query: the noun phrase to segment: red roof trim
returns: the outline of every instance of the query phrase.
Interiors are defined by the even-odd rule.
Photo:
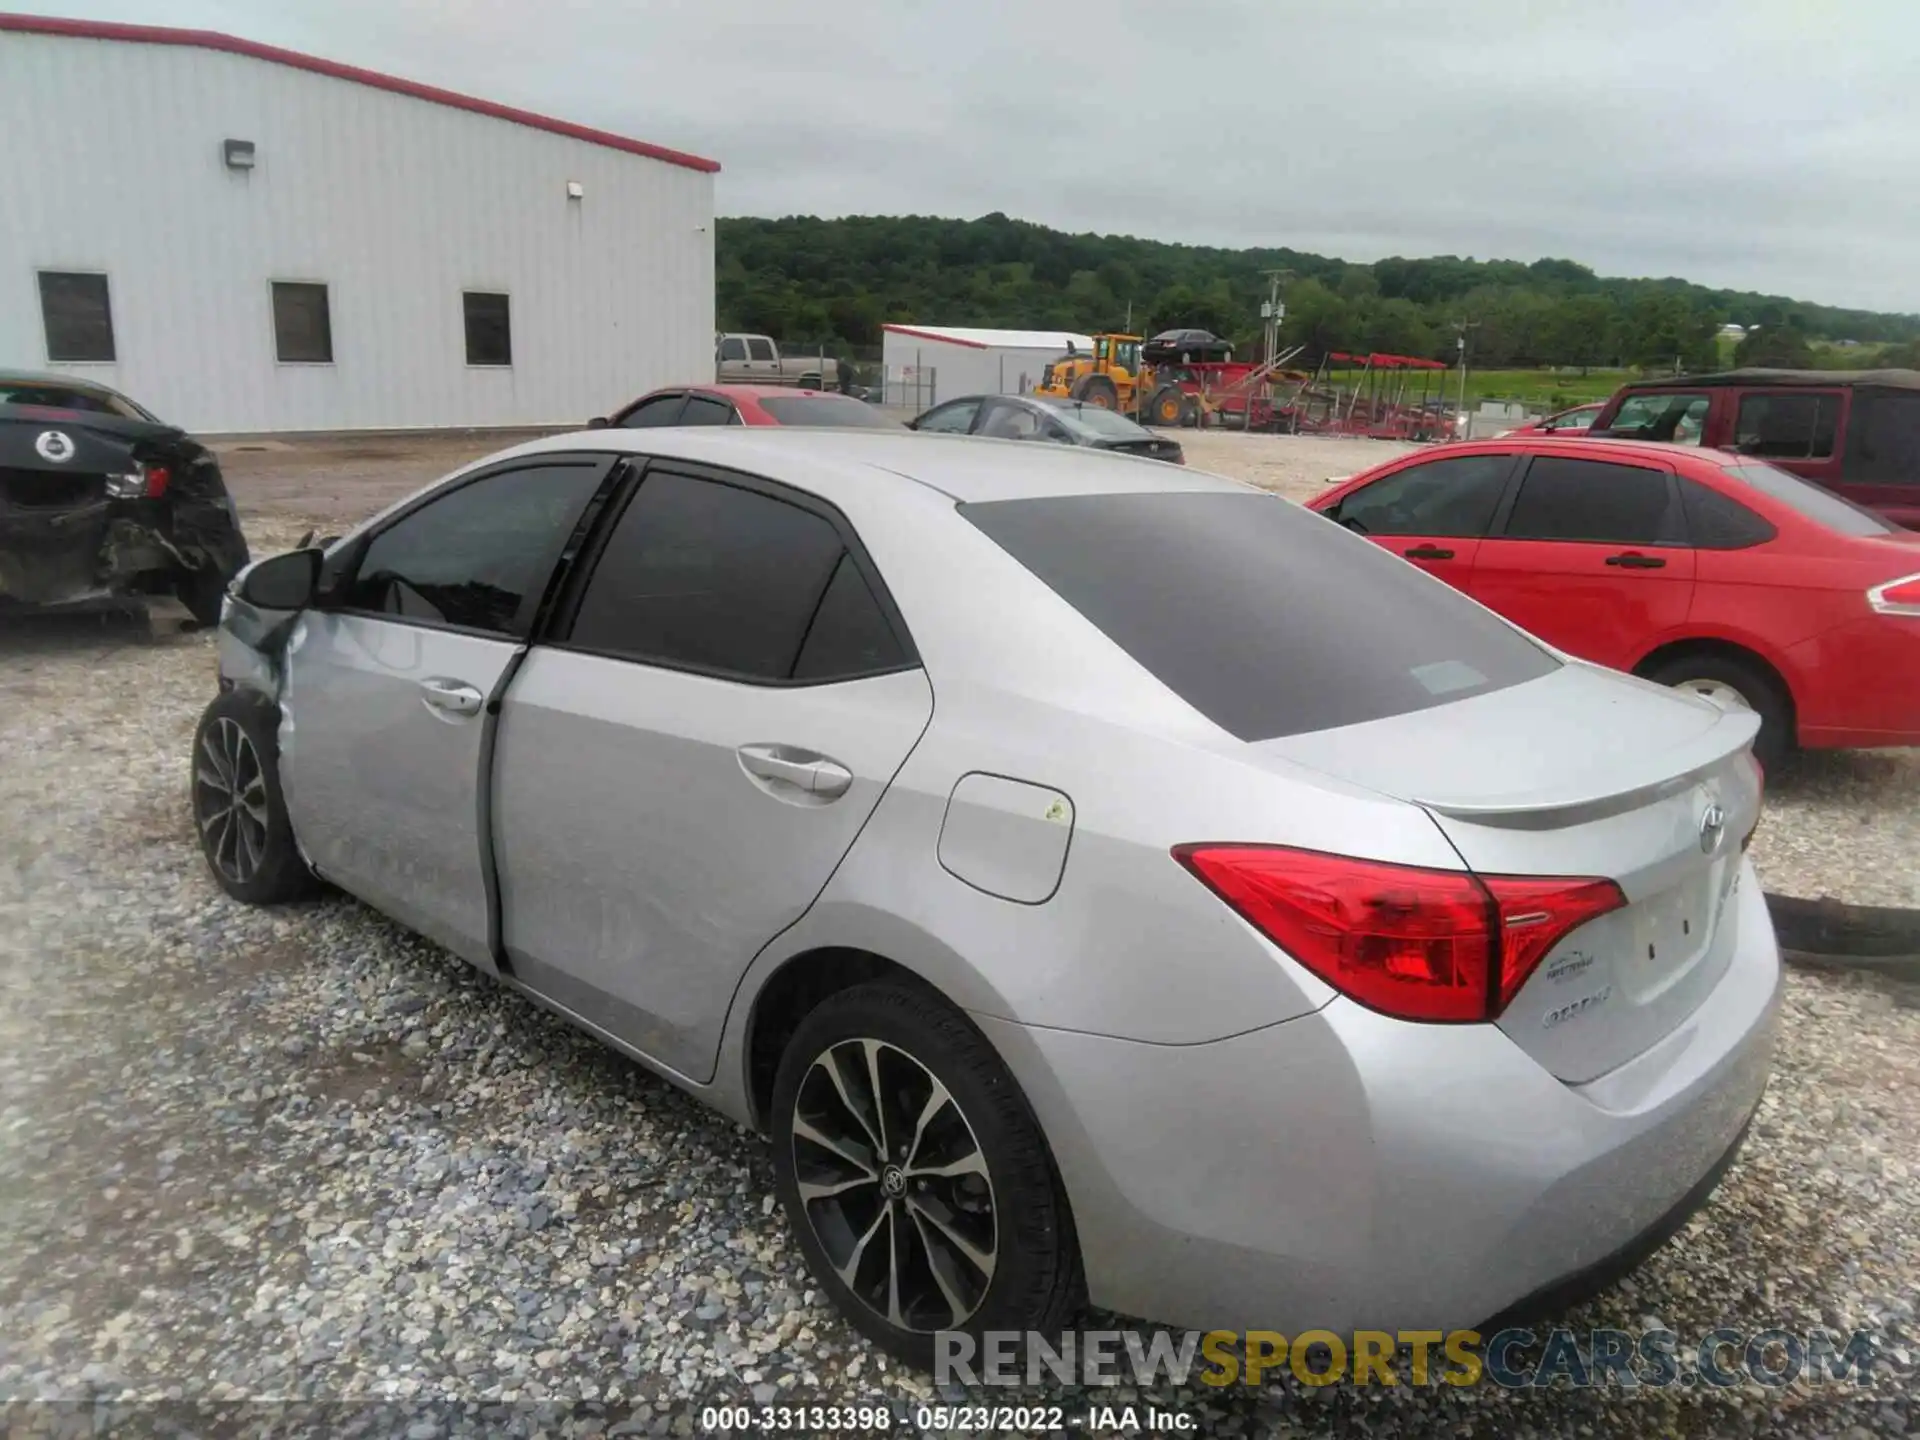
[[[890,332],[941,343],[979,349],[991,348],[987,343],[942,335],[906,326],[890,323],[884,323],[883,330]]]
[[[200,48],[241,55],[352,82],[483,115],[707,173],[719,172],[719,163],[709,159],[392,76],[230,36],[217,32],[0,13],[0,30],[77,38]]]

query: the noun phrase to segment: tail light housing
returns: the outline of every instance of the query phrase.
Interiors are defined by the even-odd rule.
[[[164,495],[171,481],[170,469],[163,465],[135,462],[133,469],[123,473],[106,475],[106,492],[111,498],[124,499],[143,498],[156,499]]]
[[[1286,847],[1239,844],[1198,844],[1175,847],[1172,856],[1256,929],[1340,993],[1380,1013],[1413,1022],[1468,1023],[1495,1020],[1545,957],[1574,929],[1627,903],[1617,884],[1606,879],[1482,875],[1399,865]]]
[[[1920,573],[1887,582],[1868,591],[1868,602],[1873,609],[1884,614],[1920,617]]]

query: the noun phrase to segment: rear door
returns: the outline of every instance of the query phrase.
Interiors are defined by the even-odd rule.
[[[1685,511],[1672,471],[1652,461],[1593,460],[1568,454],[1533,455],[1478,553],[1469,591],[1484,604],[1564,651],[1615,668],[1629,668],[1658,637],[1682,625],[1690,612],[1696,560],[1687,543]]]
[[[1346,495],[1326,514],[1343,525],[1463,591],[1469,591],[1478,552],[1521,457],[1509,452],[1434,458],[1406,466]]]
[[[489,906],[483,878],[479,783],[486,730],[485,712],[522,646],[560,552],[611,463],[606,456],[579,455],[518,462],[465,478],[389,520],[358,549],[336,595],[299,619],[287,646],[279,763],[293,829],[307,855],[329,879],[490,971]]]
[[[554,642],[533,649],[503,702],[492,801],[506,953],[517,978],[579,1016],[692,1079],[710,1078],[727,1006],[752,956],[811,906],[930,719],[933,693],[879,575],[843,517],[811,496],[730,472],[656,461],[631,492],[563,608]]]

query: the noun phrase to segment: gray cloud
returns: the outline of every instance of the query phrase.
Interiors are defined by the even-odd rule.
[[[225,30],[709,154],[723,163],[717,194],[723,214],[1004,213],[1064,227],[1232,246],[1275,243],[1364,261],[1389,254],[1576,258],[1608,274],[1667,275],[1839,304],[1919,311],[1920,117],[1910,79],[1920,65],[1920,13],[1909,0],[1853,0],[1841,7],[1786,0],[1498,0],[1355,0],[1344,7],[1234,0],[1115,0],[1050,7],[1005,0],[844,0],[824,9],[753,0],[285,0],[99,0],[50,12]]]

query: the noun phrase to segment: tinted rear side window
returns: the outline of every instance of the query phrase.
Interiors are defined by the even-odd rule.
[[[807,681],[851,678],[901,668],[910,661],[852,556],[844,552],[813,618],[793,671],[793,679]]]
[[[1856,391],[1854,402],[1854,442],[1845,479],[1857,483],[1920,485],[1920,394]]]
[[[1684,520],[1667,472],[1634,466],[1542,455],[1531,461],[1505,527],[1505,538],[1649,545],[1685,543]]]
[[[821,515],[752,490],[668,472],[649,474],[615,525],[582,595],[569,640],[583,649],[761,681],[791,679],[803,639],[844,551],[838,532]]]
[[[1744,505],[1703,484],[1680,475],[1678,480],[1686,516],[1690,542],[1695,548],[1723,550],[1739,549],[1766,542],[1776,537],[1777,531],[1771,523]]]
[[[1273,496],[1199,492],[1058,497],[964,504],[960,512],[1187,703],[1239,739],[1254,741],[1382,719],[1517,685],[1558,668],[1550,654],[1446,585],[1317,515]]]

